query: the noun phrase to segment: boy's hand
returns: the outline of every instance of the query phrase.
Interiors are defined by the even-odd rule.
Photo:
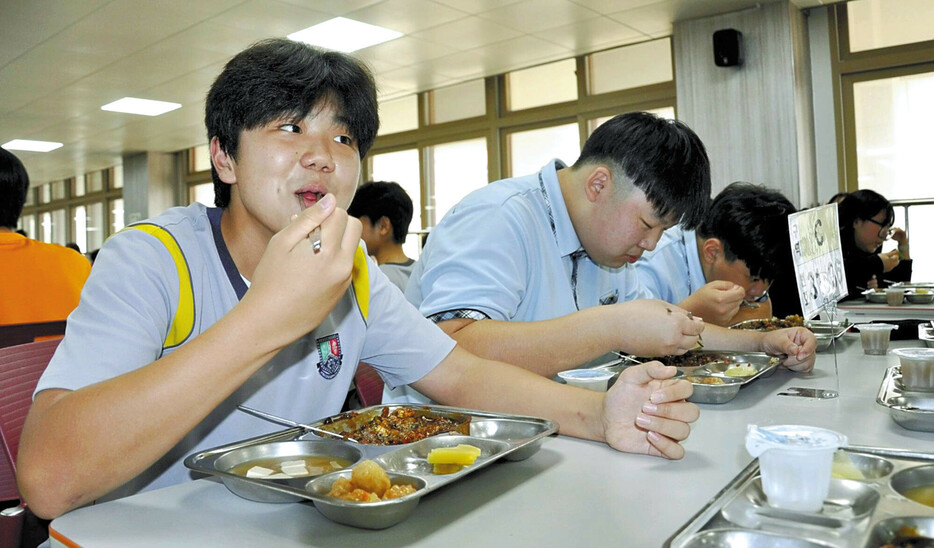
[[[730,321],[737,314],[747,291],[741,286],[725,280],[715,280],[706,284],[682,301],[679,305],[701,317],[706,321],[716,325],[728,326]]]
[[[765,333],[762,342],[761,351],[771,355],[786,355],[787,357],[783,360],[782,365],[794,371],[805,373],[809,372],[813,369],[816,357],[817,340],[812,331],[803,327],[793,327]]]
[[[676,367],[663,365],[659,362],[648,362],[624,370],[604,398],[603,419],[606,442],[615,449],[626,452],[647,454],[676,460],[684,457],[685,449],[679,444],[690,435],[690,424],[699,418],[699,407],[684,400],[693,393],[693,386],[687,381],[672,379],[676,372]]]
[[[251,286],[241,304],[248,304],[257,310],[256,326],[267,329],[269,335],[284,346],[317,327],[331,311],[350,283],[354,255],[360,240],[362,227],[358,220],[348,216],[345,210],[337,208],[333,194],[328,194],[315,205],[306,209],[296,216],[289,225],[271,238],[261,259],[255,270]],[[320,225],[321,246],[318,253],[314,252],[309,236]]]
[[[640,356],[655,356],[680,355],[695,347],[704,327],[704,321],[676,305],[653,299],[640,299],[612,305],[618,313],[619,321],[607,327],[618,330],[616,334],[619,338],[617,346],[620,350]]]

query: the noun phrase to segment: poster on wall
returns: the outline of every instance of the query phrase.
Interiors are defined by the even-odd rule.
[[[847,295],[846,279],[843,262],[838,222],[837,204],[831,204],[806,210],[789,215],[788,219],[791,244],[798,290],[804,318],[810,319],[827,306],[832,305]]]

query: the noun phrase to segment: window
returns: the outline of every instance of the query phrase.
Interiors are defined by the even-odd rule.
[[[117,233],[125,227],[124,220],[124,207],[122,197],[108,202],[108,208],[110,215],[111,234]]]
[[[437,145],[427,148],[431,158],[432,204],[434,208],[433,213],[432,226],[436,225],[453,206],[469,193],[484,186],[489,182],[487,170],[487,147],[485,138],[467,140]]]
[[[479,79],[429,92],[429,123],[436,124],[473,117],[482,116],[486,113],[485,96],[485,84],[483,79]]]
[[[408,230],[410,234],[421,230],[424,226],[422,219],[419,155],[417,149],[399,151],[373,155],[371,161],[370,180],[398,182],[413,201],[413,218]],[[408,237],[402,248],[408,257],[419,257],[420,244],[417,238]]]
[[[512,72],[507,75],[507,93],[508,109],[514,111],[574,100],[578,98],[577,89],[576,62],[573,58],[536,67]]]
[[[36,228],[36,216],[31,214],[29,215],[22,215],[19,220],[17,228],[22,229],[30,239],[31,238],[35,239],[37,237]]]
[[[215,194],[213,182],[209,183],[203,183],[189,186],[189,204],[197,202],[201,203],[208,207],[214,207],[214,202]]]
[[[519,176],[537,172],[550,160],[557,158],[570,165],[578,158],[581,146],[578,127],[575,123],[526,131],[516,132],[509,135],[509,156],[512,176]]]
[[[212,166],[210,155],[210,150],[208,145],[200,145],[192,149],[190,171],[197,172],[210,170]]]
[[[929,0],[853,0],[847,3],[847,18],[849,34],[849,51],[855,52],[934,40],[934,11]]]
[[[666,38],[618,48],[588,55],[589,69],[589,94],[596,94],[633,88],[671,81],[673,77],[672,55],[670,38]]]
[[[933,142],[929,129],[934,123],[934,72],[854,82],[853,89],[858,183],[859,188],[871,188],[884,195],[906,199],[931,197],[929,156]]]
[[[378,134],[383,135],[417,129],[419,124],[418,117],[418,100],[417,95],[410,95],[402,98],[379,103],[379,108],[380,126]]]

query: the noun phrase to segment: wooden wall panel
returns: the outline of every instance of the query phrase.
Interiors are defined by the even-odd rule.
[[[791,18],[803,16],[788,1],[781,1],[722,15],[676,23],[674,30],[674,47],[678,116],[695,130],[704,142],[711,160],[713,191],[717,192],[732,181],[741,180],[765,185],[780,190],[796,205],[801,205],[800,184],[813,185],[813,167],[800,167],[799,158],[813,165],[813,153],[799,153],[799,146],[807,147],[811,131],[808,66],[795,67],[796,57],[806,64],[807,56],[799,53],[807,50],[807,26]],[[712,38],[714,31],[732,27],[743,33],[746,62],[740,67],[719,67],[714,64]]]

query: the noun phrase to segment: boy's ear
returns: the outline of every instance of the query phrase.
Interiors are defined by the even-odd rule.
[[[611,174],[608,168],[602,165],[598,165],[589,172],[585,181],[585,192],[590,202],[596,202],[602,196],[604,197],[612,193],[612,187],[613,183]]]
[[[377,222],[376,228],[378,233],[381,237],[392,236],[392,226],[390,221],[388,217],[384,216]]]
[[[707,238],[702,242],[701,255],[702,262],[713,263],[719,255],[721,255],[723,251],[723,243],[717,238]]]
[[[235,169],[236,161],[224,151],[220,145],[217,137],[212,137],[210,144],[210,153],[213,165],[218,174],[219,178],[224,182],[230,184],[237,183]]]

